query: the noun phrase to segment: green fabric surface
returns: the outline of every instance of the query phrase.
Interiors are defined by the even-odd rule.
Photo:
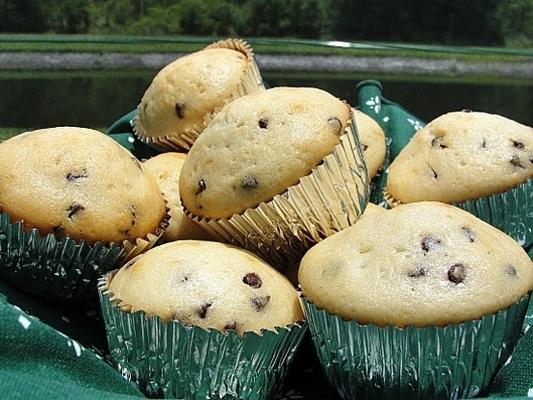
[[[89,348],[105,349],[105,333],[95,305],[67,305],[42,299],[23,293],[0,280],[0,398],[13,399],[111,399],[116,400],[142,398],[141,393]],[[377,81],[364,81],[357,86],[360,109],[376,120],[385,131],[389,142],[391,160],[409,140],[418,127],[423,126],[423,122],[398,105],[382,97],[383,87]],[[530,388],[533,396],[533,329],[529,329],[533,316],[531,304],[523,335],[510,359],[497,375],[491,387],[491,400],[502,397],[526,399]],[[131,121],[135,114],[134,110],[117,121],[108,131],[110,135],[140,158],[150,157],[159,151],[133,138]],[[303,398],[325,400],[329,398],[312,396]],[[79,339],[74,341],[65,335]]]
[[[0,295],[0,397],[8,399],[26,399],[30,398],[47,399],[67,398],[86,399],[134,399],[142,396],[133,385],[122,378],[119,373],[106,363],[96,354],[79,343],[8,302],[4,295]],[[7,285],[1,284],[0,288],[5,293]],[[16,293],[14,289],[10,293]],[[50,315],[55,314],[51,310]]]
[[[358,109],[376,121],[384,131],[386,139],[387,147],[386,159],[382,168],[378,175],[372,179],[370,201],[379,205],[385,205],[385,201],[383,197],[383,190],[386,184],[388,169],[389,164],[393,161],[400,151],[406,145],[417,130],[425,126],[425,123],[399,105],[382,96],[383,88],[380,82],[373,80],[366,80],[359,83],[356,87],[358,102]]]

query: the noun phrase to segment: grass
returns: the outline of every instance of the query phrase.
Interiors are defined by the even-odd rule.
[[[490,62],[512,62],[531,61],[533,57],[533,51],[528,49],[501,48],[487,47],[460,47],[419,45],[400,43],[362,42],[340,42],[255,38],[248,39],[257,54],[331,55],[339,55],[355,57],[383,57],[387,56],[404,57],[413,57],[429,59],[453,59],[469,61]],[[84,35],[20,34],[0,34],[0,51],[27,52],[48,52],[131,53],[176,53],[196,51],[217,39],[213,37],[167,36]]]

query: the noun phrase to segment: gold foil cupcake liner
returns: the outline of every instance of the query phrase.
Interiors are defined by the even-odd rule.
[[[136,136],[142,141],[150,145],[158,145],[168,149],[182,151],[188,151],[203,131],[214,117],[225,105],[238,98],[257,91],[266,89],[255,60],[253,50],[246,41],[239,39],[225,39],[210,44],[204,49],[221,48],[235,50],[245,55],[249,64],[244,73],[240,83],[234,92],[230,94],[224,102],[222,106],[215,108],[212,112],[205,115],[202,123],[175,135],[168,135],[161,137],[152,137],[144,134],[145,130],[139,117],[139,103],[132,127]]]
[[[245,210],[242,214],[236,214],[228,219],[209,219],[193,215],[184,207],[185,213],[212,235],[222,241],[238,245],[255,253],[282,271],[299,262],[304,253],[316,243],[354,224],[363,213],[369,198],[369,180],[366,166],[352,112],[351,121],[331,154],[325,157],[318,166],[314,168],[310,174],[301,178],[299,183],[288,188],[284,193],[276,195],[272,200],[262,203],[256,207]]]
[[[52,233],[41,235],[37,229],[26,229],[22,221],[12,222],[9,213],[0,213],[0,276],[8,282],[24,291],[48,298],[63,300],[85,301],[95,299],[97,279],[104,273],[116,267],[117,263],[122,263],[151,248],[161,236],[169,221],[168,209],[155,232],[149,234],[143,238],[138,238],[134,241],[123,241],[119,243],[91,243],[81,240],[74,240],[68,237],[57,237]]]
[[[224,333],[217,330],[184,325],[176,320],[164,322],[158,317],[148,315],[142,311],[130,313],[132,307],[119,299],[108,287],[114,271],[99,279],[99,295],[110,351],[114,365],[124,378],[137,384],[142,392],[150,397],[161,397],[193,400],[216,399],[228,399],[265,400],[271,398],[282,382],[289,366],[307,330],[307,324],[303,321],[270,330],[262,329],[260,333],[246,332],[240,336],[235,330]]]
[[[386,189],[383,189],[383,197],[385,201],[386,208],[393,208],[398,206],[402,204],[403,203],[393,197]]]

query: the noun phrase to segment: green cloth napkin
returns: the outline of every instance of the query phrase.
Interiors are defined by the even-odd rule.
[[[0,398],[13,399],[77,399],[131,400],[144,397],[133,385],[125,380],[90,348],[105,348],[105,335],[102,324],[95,309],[97,305],[67,305],[40,299],[35,296],[25,294],[0,280]],[[389,153],[392,160],[409,140],[417,129],[423,126],[423,122],[398,105],[382,97],[382,85],[375,81],[363,81],[357,87],[360,109],[377,121],[384,130],[389,141]],[[533,331],[530,327],[533,316],[531,305],[524,328],[524,333],[511,357],[498,373],[490,389],[491,400],[502,397],[526,399],[529,392],[533,398]],[[131,121],[135,115],[135,110],[116,121],[107,133],[140,158],[147,158],[160,151],[137,140],[133,135]],[[309,399],[329,400],[321,396]]]
[[[46,319],[55,320],[58,311],[56,307],[65,308],[63,306],[31,298],[0,281],[0,398],[11,399],[110,399],[117,400],[143,397],[139,391],[93,351],[29,314],[17,306],[10,304],[4,294],[9,293],[10,301],[16,300],[34,310],[37,314],[41,313]],[[83,313],[83,307],[78,306],[78,312]]]
[[[383,166],[378,176],[373,179],[372,183],[370,201],[379,205],[385,205],[385,201],[383,195],[383,190],[386,184],[389,164],[393,161],[401,150],[409,141],[416,131],[425,126],[424,122],[406,110],[400,105],[388,100],[382,96],[383,88],[380,82],[373,80],[366,80],[359,83],[356,87],[358,103],[358,109],[376,121],[385,132],[387,148],[386,158]]]

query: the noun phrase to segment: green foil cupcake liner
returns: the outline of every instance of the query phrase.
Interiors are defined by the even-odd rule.
[[[101,278],[99,285],[99,295],[111,354],[114,364],[124,378],[137,384],[142,392],[149,397],[158,397],[201,400],[210,399],[238,399],[257,400],[270,398],[280,385],[290,363],[307,330],[307,325],[303,322],[274,330],[263,330],[260,335],[250,332],[240,336],[237,332],[231,331],[225,334],[215,330],[207,330],[197,327],[183,325],[175,320],[164,324],[159,317],[149,317],[143,312],[128,313],[120,310],[119,302],[109,290],[107,286],[112,273]]]
[[[485,390],[498,369],[511,353],[519,337],[529,298],[529,293],[517,303],[506,309],[473,321],[439,327],[432,326],[420,328],[410,326],[402,329],[394,326],[380,327],[372,324],[362,325],[354,321],[346,321],[317,307],[303,298],[304,311],[308,321],[312,338],[319,358],[329,382],[336,388],[343,399],[378,398],[411,399],[453,399],[476,396]]]
[[[332,152],[308,175],[301,178],[298,184],[289,187],[284,193],[276,195],[271,201],[260,203],[257,207],[247,209],[241,214],[236,214],[228,219],[212,219],[195,216],[184,207],[185,213],[214,237],[222,241],[234,244],[255,253],[283,272],[300,261],[306,251],[319,241],[356,223],[366,208],[370,194],[368,174],[354,118],[352,113],[349,125]]]
[[[532,256],[533,238],[533,179],[529,179],[528,181],[510,190],[500,193],[494,194],[490,196],[460,203],[454,203],[454,205],[465,210],[504,232],[515,240]]]
[[[58,238],[52,234],[41,236],[36,229],[26,230],[22,222],[11,222],[9,213],[0,213],[0,277],[9,283],[27,292],[51,299],[79,301],[96,300],[97,296],[96,289],[99,276],[117,267],[117,263],[125,261],[150,248],[162,234],[164,229],[168,222],[168,213],[163,219],[157,232],[148,235],[133,242],[113,243],[101,243],[89,244],[83,241],[76,241],[68,237]]]

